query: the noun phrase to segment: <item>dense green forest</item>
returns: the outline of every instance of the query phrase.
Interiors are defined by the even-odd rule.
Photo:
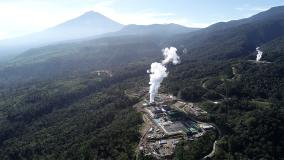
[[[130,98],[125,96],[123,91],[127,85],[114,78],[117,84],[112,81],[107,79],[101,80],[86,77],[82,77],[76,81],[75,80],[50,82],[35,87],[34,84],[29,88],[23,88],[6,94],[5,101],[1,101],[1,130],[0,137],[1,147],[0,151],[1,159],[99,159],[103,158],[110,159],[133,159],[135,147],[139,140],[139,132],[138,128],[142,121],[141,116],[130,107],[137,102],[137,99]],[[127,77],[127,73],[123,76]]]
[[[176,46],[182,62],[177,66],[167,65],[169,74],[162,84],[162,91],[176,96],[186,101],[193,102],[199,105],[209,114],[201,120],[216,124],[221,131],[222,135],[211,132],[194,142],[181,142],[176,149],[173,159],[199,159],[210,153],[214,140],[218,138],[216,153],[213,159],[283,159],[284,141],[283,135],[284,131],[284,66],[283,57],[284,53],[283,28],[284,7],[277,7],[247,19],[216,24],[204,29],[190,33],[167,36],[155,35],[128,35],[109,37],[64,44],[60,44],[31,49],[5,64],[1,64],[0,71],[0,159],[9,159],[13,160],[26,159],[135,159],[135,153],[140,137],[139,128],[142,122],[142,116],[131,107],[140,99],[126,96],[125,90],[148,85],[148,76],[146,72],[152,62],[161,60],[161,49],[172,45]],[[262,62],[255,63],[255,49],[259,45],[264,52]],[[186,48],[189,52],[183,52]]]
[[[170,91],[184,99],[190,101],[194,100],[209,113],[208,117],[204,120],[215,123],[220,129],[223,135],[217,144],[217,150],[214,159],[259,159],[263,158],[268,159],[277,159],[284,156],[283,154],[284,138],[282,133],[284,132],[283,120],[284,111],[283,106],[284,90],[283,88],[284,84],[283,63],[263,64],[259,64],[243,61],[230,61],[226,63],[222,61],[211,64],[209,68],[198,66],[205,64],[199,63],[195,63],[196,67],[184,67],[193,69],[179,70],[182,68],[177,68],[175,74],[171,74],[167,82]],[[177,159],[199,159],[206,155],[206,152],[202,154],[200,150],[200,144],[203,148],[213,145],[201,140],[197,144],[189,142],[189,144],[182,144],[186,146],[177,148],[177,155]],[[232,68],[228,65],[234,66],[237,70],[235,76],[224,68]],[[216,101],[220,102],[218,105],[211,102]],[[206,89],[201,87],[205,83]],[[208,93],[215,95],[208,97]],[[200,74],[191,73],[196,71]],[[203,70],[198,72],[198,68]]]

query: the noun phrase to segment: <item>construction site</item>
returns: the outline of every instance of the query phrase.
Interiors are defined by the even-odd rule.
[[[134,106],[137,110],[143,114],[144,124],[142,128],[142,136],[139,145],[139,152],[146,156],[151,156],[157,159],[171,159],[175,149],[176,145],[181,141],[192,141],[202,136],[209,130],[214,129],[212,125],[205,123],[199,122],[189,115],[195,115],[206,114],[208,113],[191,103],[187,103],[180,100],[173,96],[164,94],[158,94],[155,98],[155,103],[149,103],[146,98]]]

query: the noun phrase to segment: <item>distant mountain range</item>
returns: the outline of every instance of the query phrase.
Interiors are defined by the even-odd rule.
[[[2,73],[2,69],[5,73],[3,76],[16,70],[20,69],[24,76],[31,74],[36,77],[40,74],[46,74],[39,77],[43,78],[46,76],[50,77],[51,75],[58,76],[63,73],[86,70],[113,68],[126,65],[130,63],[150,63],[155,59],[159,59],[161,55],[160,50],[165,47],[174,46],[178,48],[183,60],[206,59],[212,59],[219,60],[240,58],[251,59],[255,59],[255,48],[259,46],[265,51],[263,58],[267,58],[271,61],[278,61],[284,57],[281,52],[283,49],[283,45],[278,45],[277,49],[270,50],[274,45],[283,43],[284,33],[284,6],[279,6],[258,14],[249,18],[219,23],[213,25],[203,29],[188,28],[175,24],[133,25],[121,26],[120,30],[67,42],[39,47],[31,49],[23,53],[8,61],[0,71],[0,77]],[[89,12],[80,17],[88,17],[97,13]],[[181,52],[184,48],[188,51],[186,54]],[[49,69],[49,73],[43,72]],[[4,69],[9,66],[9,70]],[[20,74],[15,75],[20,77]]]
[[[160,35],[170,35],[180,33],[184,33],[194,31],[198,28],[188,28],[180,25],[174,24],[164,24],[142,25],[129,25],[125,26],[108,18],[101,14],[93,11],[89,11],[78,17],[43,31],[16,38],[4,40],[0,41],[0,56],[12,54],[16,55],[28,49],[56,43],[63,42],[85,39],[91,39],[105,37],[110,36],[133,35],[159,34]]]
[[[213,25],[203,29],[189,28],[175,24],[133,25],[122,26],[114,22],[119,30],[98,35],[60,43],[30,49],[7,62],[0,70],[0,76],[4,77],[8,75],[14,77],[11,79],[20,79],[25,76],[41,78],[53,76],[58,76],[70,72],[79,72],[100,69],[111,69],[137,63],[148,64],[161,58],[161,49],[165,47],[172,46],[177,47],[183,61],[189,60],[204,59],[218,60],[239,59],[255,59],[255,48],[259,45],[264,52],[263,58],[272,61],[280,61],[284,57],[282,53],[283,48],[284,28],[284,6],[279,6],[258,14],[249,18],[219,23]],[[92,15],[96,17],[97,13],[89,12],[80,17],[88,17]],[[72,20],[64,24],[73,24]],[[270,49],[277,45],[277,49]],[[188,51],[183,53],[183,50]]]
[[[27,49],[58,42],[71,40],[84,38],[106,33],[110,32],[114,32],[120,30],[123,26],[123,25],[108,18],[101,14],[96,12],[91,11],[86,13],[76,18],[63,23],[56,26],[43,31],[16,38],[4,40],[0,41],[0,56],[4,54],[19,53]]]
[[[131,35],[155,35],[168,36],[178,34],[188,33],[199,30],[199,28],[191,28],[185,27],[181,25],[170,23],[172,24],[161,24],[143,25],[127,25],[120,30],[120,31],[112,33],[109,33],[108,36],[112,36]]]

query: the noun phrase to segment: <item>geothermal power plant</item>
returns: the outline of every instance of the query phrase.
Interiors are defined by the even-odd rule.
[[[205,134],[208,130],[212,130],[216,129],[213,125],[206,123],[194,120],[194,117],[200,117],[205,115],[208,113],[195,104],[185,102],[172,95],[158,93],[159,89],[164,78],[168,76],[167,66],[170,62],[174,65],[181,63],[180,58],[177,53],[177,49],[174,47],[170,47],[162,50],[164,58],[161,62],[153,62],[150,69],[147,72],[150,78],[149,83],[150,84],[149,91],[141,102],[135,105],[136,110],[142,113],[145,126],[143,130],[142,137],[139,144],[139,150],[144,156],[150,155],[158,159],[167,159],[172,157],[177,143],[183,140],[190,141],[197,139]]]

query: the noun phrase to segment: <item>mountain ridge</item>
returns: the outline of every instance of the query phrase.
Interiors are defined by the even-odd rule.
[[[190,34],[179,35],[174,41],[170,41],[168,44],[172,43],[176,45],[183,44],[188,50],[192,50],[192,54],[197,58],[205,57],[210,58],[221,58],[225,59],[242,57],[247,55],[254,51],[256,47],[268,42],[278,37],[284,36],[284,6],[279,6],[281,7],[276,7],[247,18],[243,19],[226,22],[222,22],[214,24],[204,29],[195,32]],[[199,48],[203,48],[200,51]]]
[[[148,26],[132,25],[126,26],[126,30],[133,28],[135,32],[131,34],[120,31],[111,34],[103,35],[106,37],[95,37],[81,41],[51,45],[40,48],[31,49],[12,60],[5,66],[1,69],[8,68],[13,69],[14,64],[18,67],[25,66],[38,66],[33,71],[37,73],[37,69],[44,73],[44,70],[53,68],[56,69],[49,73],[64,71],[83,70],[95,69],[97,67],[116,67],[126,65],[132,63],[149,62],[160,56],[160,49],[171,46],[177,47],[183,61],[192,60],[221,60],[240,59],[247,58],[251,55],[255,55],[255,48],[284,35],[284,25],[283,21],[277,21],[282,19],[281,13],[278,18],[272,15],[273,19],[268,19],[264,21],[252,21],[246,24],[243,24],[244,19],[235,22],[239,22],[242,24],[237,27],[229,27],[225,30],[223,26],[220,27],[222,31],[218,32],[211,29],[215,26],[190,32],[183,32],[185,27],[173,24],[163,25],[152,25]],[[153,32],[152,28],[157,26],[161,27],[173,26],[181,27],[182,32],[173,34],[164,31],[160,32]],[[137,28],[141,30],[143,34],[136,33]],[[267,10],[268,14],[272,10]],[[183,53],[183,50],[188,51]],[[41,63],[45,65],[40,66]],[[120,61],[116,60],[117,57]],[[139,48],[140,50],[134,50]],[[118,34],[118,36],[113,35]]]
[[[99,13],[93,11],[89,11],[80,16],[67,21],[42,31],[15,38],[0,41],[0,56],[4,54],[18,54],[30,48],[40,47],[41,46],[59,42],[85,38],[97,35],[120,30],[123,26],[123,25],[110,19]]]

